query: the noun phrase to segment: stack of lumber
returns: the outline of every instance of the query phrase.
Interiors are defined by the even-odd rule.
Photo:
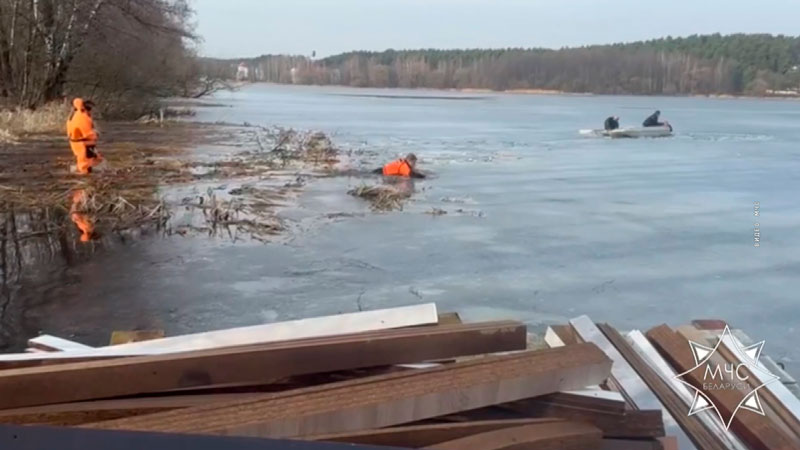
[[[631,394],[626,383],[632,374],[619,371],[619,355],[608,351],[614,346],[588,339],[562,340],[558,347],[529,349],[526,326],[514,321],[462,323],[457,314],[438,314],[434,304],[428,304],[169,337],[141,340],[127,337],[118,345],[92,347],[50,336],[39,336],[28,343],[34,351],[0,356],[0,448],[134,448],[273,449],[414,448],[469,450],[529,449],[663,449],[671,443],[665,436],[664,415],[659,402]]]
[[[680,448],[696,448],[702,450],[732,449],[737,450],[755,449],[786,450],[800,448],[800,401],[795,394],[796,382],[768,356],[755,357],[756,362],[734,349],[744,349],[754,343],[740,330],[726,331],[727,324],[719,320],[695,320],[690,324],[673,329],[666,325],[657,326],[644,333],[636,329],[624,334],[607,324],[595,324],[586,316],[580,316],[567,324],[548,327],[544,340],[552,348],[569,348],[582,343],[594,343],[613,361],[611,375],[603,387],[618,391],[634,409],[661,410],[667,433],[675,436]],[[739,408],[753,389],[757,389],[764,413]],[[707,408],[689,413],[697,395]],[[691,346],[702,345],[700,360],[696,359]],[[738,383],[736,389],[719,387],[723,382]],[[781,381],[770,382],[776,375]],[[707,365],[713,372],[705,371]]]

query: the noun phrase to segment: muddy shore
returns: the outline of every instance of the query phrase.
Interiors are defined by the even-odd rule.
[[[0,335],[0,350],[18,350],[24,347],[25,340],[41,330],[25,329],[24,313],[30,305],[18,304],[22,288],[33,280],[51,278],[54,270],[87,262],[99,251],[135,241],[149,235],[172,236],[199,236],[235,241],[271,242],[286,232],[275,211],[293,201],[311,178],[331,176],[343,156],[325,134],[246,125],[170,122],[163,125],[135,123],[102,123],[99,149],[106,161],[103,168],[87,177],[71,174],[68,167],[74,162],[71,152],[61,136],[50,134],[30,136],[16,144],[0,147]]]

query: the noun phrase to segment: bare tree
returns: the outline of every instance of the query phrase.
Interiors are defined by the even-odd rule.
[[[146,103],[155,98],[176,95],[198,96],[223,86],[219,79],[206,76],[199,67],[192,45],[196,40],[190,22],[192,12],[186,0],[0,0],[0,92],[7,102],[21,107],[32,108],[67,95],[100,96],[110,102],[125,101],[124,107],[134,113],[133,103]]]

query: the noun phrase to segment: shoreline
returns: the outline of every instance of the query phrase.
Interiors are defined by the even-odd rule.
[[[261,81],[253,82],[238,82],[235,87],[235,91],[253,85],[264,85],[288,87],[333,88],[360,90],[397,91],[410,91],[440,93],[487,94],[527,95],[534,96],[569,96],[592,97],[611,97],[615,96],[628,97],[653,97],[676,98],[701,98],[729,100],[763,100],[800,101],[800,94],[793,96],[771,96],[720,94],[643,94],[621,93],[614,94],[583,92],[577,92],[543,89],[520,89],[494,90],[486,88],[440,88],[418,87],[368,87],[327,84],[302,84],[280,83]]]

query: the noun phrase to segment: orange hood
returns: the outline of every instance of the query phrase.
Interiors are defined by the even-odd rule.
[[[72,103],[73,107],[77,110],[81,111],[85,109],[85,104],[83,99],[81,98],[75,98]]]

